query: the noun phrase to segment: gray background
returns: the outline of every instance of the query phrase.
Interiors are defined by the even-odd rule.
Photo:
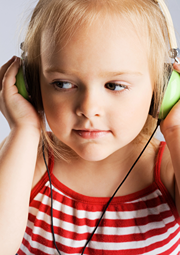
[[[27,21],[30,16],[32,10],[38,1],[26,0],[10,0],[4,1],[0,0],[0,67],[6,62],[14,55],[20,56],[20,52],[19,47],[20,43],[23,39],[24,29],[21,28],[26,28],[27,24]],[[173,19],[177,37],[178,45],[180,48],[180,0],[165,0],[168,6],[171,13]],[[9,134],[10,130],[8,124],[3,116],[0,111],[0,142]],[[163,137],[158,130],[157,138],[163,141]]]

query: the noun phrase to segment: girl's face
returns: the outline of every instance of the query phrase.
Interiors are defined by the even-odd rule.
[[[46,116],[50,127],[57,138],[72,149],[82,158],[89,161],[96,161],[104,159],[131,143],[134,138],[140,133],[146,121],[148,115],[153,89],[148,65],[147,50],[143,42],[143,37],[138,36],[133,26],[128,21],[123,19],[113,20],[106,22],[101,19],[89,28],[80,29],[74,35],[68,44],[61,48],[61,46],[52,49],[51,45],[47,46],[48,38],[48,33],[44,32],[41,44],[42,59],[41,80],[41,86],[43,103]]]

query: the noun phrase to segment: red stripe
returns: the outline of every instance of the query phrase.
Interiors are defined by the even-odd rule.
[[[23,239],[23,244],[29,251],[30,252],[37,255],[49,255],[49,253],[44,253],[46,252],[39,250],[41,249],[34,248],[31,246],[27,240]],[[53,244],[52,242],[47,242],[47,240],[42,237],[41,240],[43,244],[44,242],[46,248],[48,246],[46,245],[47,243],[51,243],[52,245],[52,246],[50,246],[48,247],[52,248],[51,254],[54,254],[55,253],[54,249],[53,248]],[[20,255],[21,255],[20,250],[18,253]],[[54,253],[52,252],[54,251]]]
[[[165,221],[166,217],[167,217],[171,216],[169,210],[168,214],[164,212],[158,215],[149,215],[146,217],[122,220],[120,219],[103,219],[100,225],[101,226],[105,227],[124,228],[138,226],[138,227],[142,227],[148,224],[152,223],[157,224],[162,222],[162,217]],[[53,213],[53,217],[63,221],[63,222],[67,222],[77,226],[83,226],[85,225],[91,227],[95,227],[99,218],[92,220],[85,218],[79,219],[74,216],[68,215],[62,212],[59,212],[54,210]],[[30,212],[29,217],[29,221],[34,222],[35,222],[35,216],[33,216]],[[51,213],[50,211],[50,207],[46,207],[49,209],[47,210],[46,208],[46,213],[50,218]],[[169,224],[174,224],[174,221],[173,221],[165,225],[169,227]],[[36,222],[40,221],[36,218]]]
[[[114,227],[126,227],[138,225],[139,226],[147,225],[148,223],[161,222],[162,220],[172,216],[172,215],[171,211],[167,211],[157,214],[147,215],[147,216],[139,218],[125,219],[103,219],[101,223],[101,225],[105,226]],[[94,220],[91,220],[87,218],[77,218],[76,216],[70,215],[67,214],[61,211],[53,209],[53,217],[73,224],[81,226],[86,225],[92,227],[97,223],[98,218]],[[45,213],[50,216],[51,216],[51,207],[47,205],[41,204],[41,203],[37,201],[33,203],[35,207],[40,212]],[[35,220],[32,214],[28,215],[33,219],[28,219],[33,222]]]
[[[26,254],[25,254],[20,248],[17,254],[20,255],[28,255]]]
[[[92,239],[97,241],[104,242],[123,242],[138,241],[142,241],[154,236],[162,235],[168,231],[168,229],[174,227],[175,222],[171,222],[163,227],[163,228],[152,229],[144,233],[134,234],[128,233],[130,234],[124,235],[119,235],[121,234],[115,235],[108,235],[108,233],[99,234],[95,234],[94,238]],[[69,238],[75,240],[83,240],[88,238],[89,234],[89,233],[78,234],[75,232],[66,230],[59,227],[54,226],[54,230],[55,234],[57,234],[66,238]],[[34,226],[42,229],[50,233],[51,233],[51,225],[46,222],[42,220],[36,220]],[[31,235],[30,231],[26,231],[27,233]],[[98,223],[96,222],[97,223],[92,226],[94,227]],[[141,229],[141,226],[137,227]]]
[[[90,204],[86,203],[81,203],[78,201],[73,200],[55,191],[53,193],[53,198],[54,202],[57,201],[57,202],[70,207],[75,208],[77,209],[75,210],[82,210],[94,212],[98,211],[102,211],[106,204],[102,205],[95,204],[95,205]],[[130,203],[118,204],[116,206],[117,211],[123,211],[121,212],[128,211],[134,211],[138,209],[139,210],[150,208],[154,208],[160,205],[165,202],[162,196],[158,196],[160,197],[155,197],[151,199],[144,201],[139,201]],[[42,190],[42,195],[43,193],[45,194],[43,195],[50,196],[50,189],[49,187],[45,187],[47,188]],[[32,207],[39,208],[37,200],[34,200],[31,204]],[[114,211],[114,204],[113,204],[108,207],[108,211]]]
[[[165,240],[163,240],[159,242],[153,243],[153,244],[146,247],[143,247],[135,249],[120,250],[116,251],[110,250],[112,251],[100,250],[96,250],[88,248],[86,252],[88,252],[88,254],[97,254],[95,255],[103,254],[103,255],[107,254],[109,255],[109,252],[111,252],[111,254],[118,254],[126,255],[131,253],[132,254],[142,254],[146,252],[154,251],[159,248],[157,247],[162,247],[170,242],[170,239],[171,241],[173,237],[175,237],[178,231],[178,230]],[[72,254],[73,253],[81,253],[82,251],[82,247],[77,248],[71,247],[66,246],[61,244],[57,241],[56,243],[58,248],[62,251],[68,253]],[[35,241],[38,241],[38,243],[44,244],[46,247],[53,248],[54,246],[53,242],[46,239],[42,237],[37,235],[33,235],[32,239]],[[31,252],[35,254],[40,254],[47,255],[47,253],[43,252],[40,251],[40,250],[30,247],[29,242],[27,242],[24,238],[23,243],[30,251]],[[161,254],[164,255],[169,255],[171,251],[172,253],[180,243],[178,242],[170,248]],[[19,253],[19,255],[23,254],[24,253]],[[137,240],[132,240],[135,241]]]
[[[158,254],[161,255],[168,255],[172,253],[174,251],[175,251],[178,246],[180,246],[180,240],[177,241],[179,242],[177,242],[171,247],[164,252]],[[178,251],[177,255],[179,255],[180,253],[180,251]]]
[[[177,235],[178,235],[179,231],[179,227],[174,233],[170,233],[172,234],[167,238],[160,241],[158,241],[152,244],[147,247],[146,248],[146,252],[148,251],[152,251],[156,249],[161,248],[166,245]],[[166,251],[165,250],[164,255],[168,255],[170,254]],[[158,236],[157,237],[158,239]]]
[[[30,237],[33,233],[33,230],[27,226],[26,228],[26,232]]]

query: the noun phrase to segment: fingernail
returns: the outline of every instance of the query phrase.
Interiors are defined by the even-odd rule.
[[[12,58],[13,62],[16,62],[17,61],[17,57],[15,56]]]
[[[180,64],[180,60],[176,57],[175,59],[175,63]]]
[[[16,56],[14,62],[19,62],[19,58],[17,57]]]

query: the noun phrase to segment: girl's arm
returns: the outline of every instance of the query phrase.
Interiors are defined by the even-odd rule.
[[[180,215],[180,100],[172,109],[165,119],[166,120],[162,121],[160,127],[166,141],[168,148],[170,152],[171,158],[175,176],[175,188],[174,186],[175,194],[175,198],[176,206]],[[180,73],[180,64],[175,63],[174,65],[174,69]]]
[[[16,86],[14,86],[15,82],[15,77],[18,71],[20,64],[20,59],[13,58],[0,68],[0,109],[10,125],[11,131],[9,135],[0,147],[0,251],[1,254],[11,255],[16,253],[20,246],[24,233],[27,221],[30,194],[36,163],[38,146],[40,135],[40,122],[37,114],[32,105],[21,96],[18,93]]]

